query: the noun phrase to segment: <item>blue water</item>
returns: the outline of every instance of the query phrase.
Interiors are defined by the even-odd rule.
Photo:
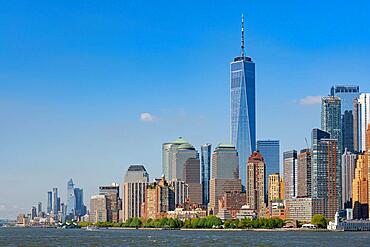
[[[370,246],[370,232],[264,232],[242,231],[235,232],[217,231],[206,231],[154,230],[110,230],[88,231],[80,229],[49,229],[27,228],[0,228],[0,246],[67,246],[349,246],[353,247],[358,246]]]

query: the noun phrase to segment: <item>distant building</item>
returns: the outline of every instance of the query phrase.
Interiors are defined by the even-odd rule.
[[[261,153],[264,158],[266,167],[266,177],[267,179],[269,175],[278,173],[282,174],[282,169],[280,172],[280,141],[278,140],[260,140],[258,141],[257,142],[257,150]],[[267,185],[267,180],[266,183]]]
[[[142,204],[145,200],[146,196],[146,189],[149,182],[149,175],[143,165],[131,165],[128,169],[125,176],[123,185],[122,206],[123,215],[122,216],[122,221],[125,221],[130,218],[143,216],[142,208]]]
[[[311,195],[311,151],[308,149],[302,149],[298,155],[297,172],[297,196],[300,197],[310,197]]]
[[[324,203],[324,199],[305,197],[301,198],[297,197],[299,198],[294,198],[288,199],[285,201],[286,205],[286,219],[290,219],[305,222],[311,222],[312,217],[316,214],[323,214],[325,209]]]
[[[280,177],[279,173],[275,173],[268,176],[268,204],[270,205],[271,202],[277,200],[282,199],[284,199],[280,197],[281,193],[280,184]]]
[[[317,129],[313,129],[312,134],[312,168],[311,193],[313,198],[320,198],[324,199],[325,209],[325,216],[329,218],[333,218],[335,214],[339,209],[342,202],[339,196],[338,198],[337,163],[338,159],[337,158],[338,153],[337,150],[337,139],[326,139],[331,135],[324,131]]]
[[[57,188],[53,188],[53,206],[52,211],[53,209],[54,214],[57,214],[59,210],[59,208],[60,200],[58,203],[58,190]]]
[[[242,191],[242,186],[241,181],[239,178],[239,163],[238,154],[234,146],[229,144],[221,144],[213,151],[212,158],[212,168],[210,184],[210,198],[208,206],[209,211],[214,214],[218,214],[218,203],[219,199],[223,196],[225,192],[233,191],[240,192]]]
[[[240,177],[244,188],[246,185],[246,165],[248,157],[256,150],[256,116],[255,83],[255,65],[250,57],[245,56],[244,51],[244,18],[242,21],[242,35],[241,54],[232,61],[230,65],[230,94],[231,100],[230,104],[231,110],[230,122],[231,130],[231,141],[235,146],[238,152]]]
[[[352,208],[352,182],[354,178],[356,165],[357,155],[345,149],[345,150],[342,156],[342,204],[344,208]]]
[[[239,179],[239,165],[238,153],[234,146],[229,144],[219,144],[213,152],[212,157],[212,170],[211,174],[212,174],[211,178],[224,179]]]
[[[53,208],[52,200],[53,201],[52,191],[48,191],[47,194],[47,212],[49,215],[52,210]]]
[[[354,151],[354,134],[353,130],[354,124],[353,119],[354,121],[353,115],[354,113],[353,100],[358,98],[359,94],[359,86],[349,85],[338,85],[331,88],[331,96],[336,96],[340,98],[341,102],[341,114],[342,136],[342,150],[346,149],[352,152]]]
[[[230,192],[225,192],[223,196],[219,198],[219,212],[223,209],[225,209],[230,213],[231,217],[231,218],[235,219],[237,216],[237,214],[242,207],[247,204],[247,199],[246,194],[245,192],[233,191],[228,191]]]
[[[199,156],[198,152],[195,149],[190,143],[184,143],[177,147],[177,148],[173,153],[171,165],[172,165],[172,179],[174,179],[185,180],[183,172],[184,170],[185,163],[186,163],[188,159],[193,158],[197,159]],[[200,169],[199,168],[198,173],[200,173]]]
[[[184,206],[187,201],[189,197],[189,186],[184,181],[180,180],[172,180],[168,182],[171,189],[172,189],[174,193],[174,197],[175,207],[184,207]]]
[[[284,202],[283,200],[272,200],[269,206],[269,214],[270,218],[275,218],[286,219],[286,214]]]
[[[170,218],[174,218],[182,220],[197,218],[202,218],[207,216],[207,211],[200,208],[197,208],[193,210],[187,210],[184,208],[177,208],[173,211],[168,211],[167,213],[167,217]]]
[[[179,138],[173,141],[168,143],[164,143],[162,146],[162,174],[164,175],[166,179],[171,180],[174,178],[172,177],[173,171],[173,155],[174,153],[180,145],[188,143],[186,140],[181,137],[179,137]]]
[[[201,174],[202,194],[203,197],[202,200],[203,205],[207,205],[209,202],[209,186],[211,175],[211,144],[205,144],[201,146]]]
[[[188,194],[189,202],[193,204],[202,204],[202,187],[200,183],[200,160],[197,158],[190,158],[188,159],[187,159],[184,165],[183,171],[183,175],[185,183],[188,184]]]
[[[248,159],[247,168],[247,185],[246,189],[247,193],[247,204],[251,209],[255,209],[258,215],[264,215],[264,211],[266,210],[265,197],[265,165],[263,156],[256,150]]]
[[[342,137],[341,111],[341,98],[333,96],[329,96],[327,97],[322,97],[321,125],[321,129],[326,132],[330,134],[330,139],[336,140],[336,151],[337,153],[335,157],[337,158],[335,174],[336,178],[336,189],[335,193],[338,200],[337,205],[341,208],[342,201],[341,197],[343,196],[341,191],[342,187],[342,183],[341,181],[342,177],[341,172],[342,172],[341,165],[341,157],[343,152],[342,148],[343,144]],[[333,218],[336,211],[335,211],[331,218]]]
[[[83,189],[79,188],[74,188],[75,202],[75,215],[79,217],[83,216],[87,213],[86,206],[84,204],[83,193]]]
[[[104,186],[100,186],[99,189],[99,195],[105,195],[106,199],[107,211],[107,221],[110,222],[119,222],[119,212],[121,208],[121,201],[119,197],[119,185],[115,183],[111,184],[113,185]]]
[[[363,93],[359,96],[357,104],[358,112],[357,111],[358,117],[357,115],[358,123],[358,133],[359,151],[366,151],[366,131],[370,122],[370,93]]]
[[[74,190],[74,184],[72,179],[70,179],[67,184],[67,210],[66,214],[71,217],[72,217],[72,219],[75,214],[76,200]]]
[[[285,187],[284,185],[285,191],[285,199],[289,199],[293,198],[297,196],[297,152],[296,150],[292,150],[283,153],[283,165],[284,177]]]
[[[42,203],[40,202],[38,202],[38,207],[37,214],[38,216],[41,215],[42,211]]]
[[[104,195],[94,195],[96,196],[92,196],[90,202],[90,216],[89,218],[90,222],[96,223],[97,222],[105,222],[108,220],[107,217],[107,203],[106,196]]]
[[[359,154],[357,159],[355,171],[355,176],[353,180],[352,187],[352,197],[353,219],[367,219],[369,216],[369,204],[368,181],[368,160],[367,154]]]
[[[161,218],[166,216],[168,211],[171,211],[175,210],[174,193],[168,184],[164,177],[161,179],[156,181],[148,186],[146,192],[145,201],[143,204],[143,217],[147,219],[151,218],[152,219],[156,219]]]
[[[31,214],[31,220],[32,220],[37,217],[37,211],[36,207],[32,206],[30,216]]]

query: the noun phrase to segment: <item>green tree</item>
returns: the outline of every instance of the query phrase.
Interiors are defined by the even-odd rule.
[[[141,227],[142,223],[140,219],[136,217],[134,217],[131,222],[129,226],[131,227],[135,227],[136,228]]]
[[[328,223],[327,219],[323,216],[325,215],[319,214],[317,214],[313,216],[311,222],[314,225],[319,228],[326,228]]]

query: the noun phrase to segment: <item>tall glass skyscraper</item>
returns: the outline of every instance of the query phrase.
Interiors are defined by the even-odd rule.
[[[244,55],[244,19],[242,16],[242,32],[241,55],[235,58],[234,60],[230,65],[230,83],[231,91],[230,89],[231,103],[231,141],[235,146],[239,154],[239,172],[244,188],[246,184],[246,166],[248,158],[256,148],[256,140],[255,91],[255,65],[251,58]]]
[[[267,177],[272,174],[277,173],[279,172],[280,156],[280,144],[279,140],[260,140],[258,141],[257,142],[257,150],[261,153],[264,158],[264,160],[266,167],[266,177]]]
[[[53,208],[52,201],[52,191],[48,191],[47,194],[47,213],[50,213],[51,212]]]
[[[331,96],[338,96],[341,100],[341,114],[342,136],[342,150],[343,152],[346,148],[353,153],[354,149],[354,133],[353,129],[355,125],[353,116],[354,112],[354,106],[353,101],[358,98],[359,94],[359,86],[349,85],[338,85],[331,88]]]
[[[201,173],[202,193],[203,199],[202,201],[203,205],[207,205],[209,202],[209,184],[211,172],[211,144],[205,144],[201,146]]]
[[[75,213],[75,197],[74,188],[74,184],[72,179],[70,179],[67,184],[67,215],[72,215],[72,217]]]

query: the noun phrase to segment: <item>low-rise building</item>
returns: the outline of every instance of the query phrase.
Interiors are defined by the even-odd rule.
[[[298,197],[296,198],[292,198],[288,199],[285,201],[286,207],[286,219],[295,220],[305,222],[310,222],[314,214],[324,214],[324,199],[305,197]]]
[[[207,211],[201,208],[199,208],[192,210],[187,210],[184,208],[177,208],[173,211],[168,211],[167,213],[167,217],[170,218],[177,218],[181,220],[183,220],[195,218],[201,218],[207,216]]]

